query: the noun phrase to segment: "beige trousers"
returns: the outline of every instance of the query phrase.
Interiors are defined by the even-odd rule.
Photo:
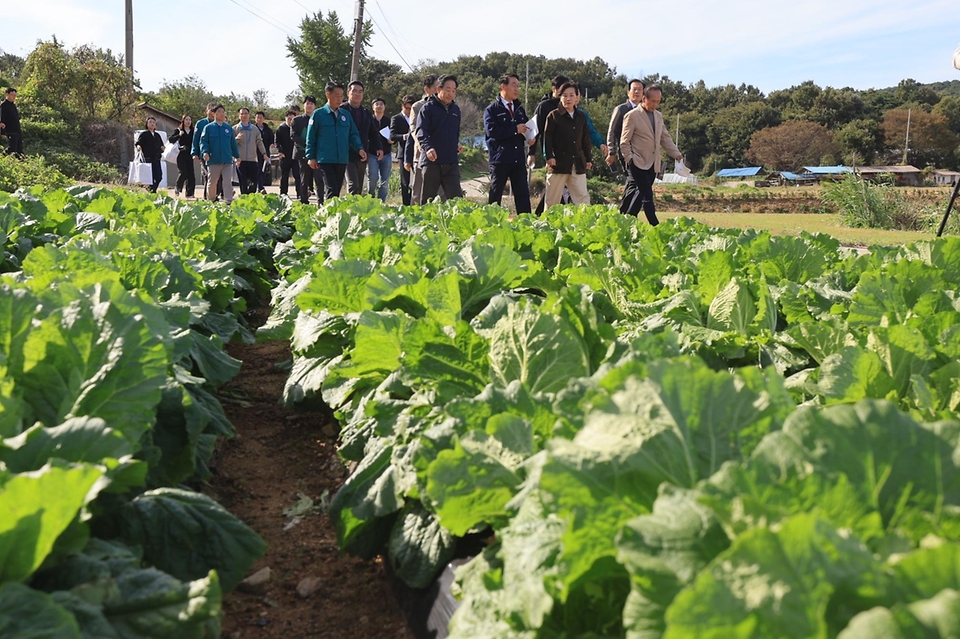
[[[572,174],[548,173],[546,179],[546,189],[544,197],[544,208],[560,203],[565,186],[569,192],[572,203],[577,204],[591,204],[587,188],[587,179],[585,174]]]

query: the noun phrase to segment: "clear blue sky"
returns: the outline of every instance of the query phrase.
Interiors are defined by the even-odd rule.
[[[749,83],[767,92],[811,80],[822,86],[864,89],[893,86],[906,77],[922,82],[960,79],[960,73],[951,66],[952,53],[960,42],[960,4],[955,0],[808,0],[791,3],[748,1],[641,2],[637,0],[551,0],[547,3],[487,0],[471,3],[431,0],[366,0],[365,17],[374,21],[375,34],[369,54],[407,67],[425,60],[450,60],[462,54],[483,54],[493,51],[583,59],[599,56],[627,76],[657,73],[689,84],[702,79],[710,86]],[[269,92],[271,104],[280,105],[285,95],[297,88],[297,77],[286,55],[286,37],[298,35],[299,20],[310,11],[336,11],[347,31],[351,29],[356,3],[352,0],[328,0],[321,5],[310,0],[207,0],[202,3],[184,0],[134,0],[135,72],[145,90],[155,90],[164,82],[195,74],[216,94],[247,94],[264,87]],[[17,3],[14,11],[4,11],[0,47],[8,52],[26,56],[38,41],[55,36],[70,46],[87,43],[124,52],[124,0],[48,0]],[[541,14],[531,17],[530,10],[537,7]]]

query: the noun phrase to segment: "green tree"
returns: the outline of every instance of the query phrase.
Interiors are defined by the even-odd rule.
[[[874,163],[874,159],[878,151],[883,145],[883,136],[880,126],[874,119],[858,119],[849,122],[835,131],[834,138],[844,156],[844,162],[848,164],[870,165]]]
[[[802,120],[789,120],[781,125],[765,128],[753,134],[747,154],[748,159],[774,170],[795,170],[801,166],[819,164],[822,157],[835,155],[839,150],[829,130],[823,124]]]
[[[113,54],[109,49],[105,50],[88,45],[82,45],[69,51],[54,38],[51,42],[42,42],[27,58],[23,67],[21,92],[26,117],[35,112],[44,112],[48,117],[50,109],[64,121],[73,124],[101,119],[122,123],[130,123],[134,116],[138,86],[122,62],[122,56]]]
[[[0,48],[0,84],[6,85],[19,85],[22,70],[25,64],[25,58],[4,51]]]
[[[190,75],[182,79],[171,82],[165,81],[155,95],[150,96],[150,100],[157,108],[178,116],[189,113],[195,120],[205,117],[205,110],[208,103],[215,100],[214,94],[208,89],[203,81],[197,75]]]
[[[851,88],[837,89],[828,86],[814,99],[814,103],[809,111],[809,119],[832,129],[839,127],[864,116],[865,108],[863,100]]]
[[[333,80],[346,84],[350,78],[353,43],[352,33],[345,32],[336,13],[330,10],[325,17],[321,12],[306,16],[300,21],[300,39],[287,38],[287,52],[297,70],[301,91],[305,94],[314,94],[320,102],[326,82]],[[366,57],[366,50],[373,32],[371,23],[367,21],[363,28],[361,42],[361,66]]]
[[[780,116],[777,111],[763,102],[751,101],[724,108],[717,113],[707,130],[707,134],[712,153],[720,157],[725,166],[740,166],[746,161],[746,152],[750,145],[750,140],[754,133],[764,128],[780,124]]]
[[[939,101],[940,97],[933,89],[912,79],[908,78],[901,81],[894,92],[894,98],[897,104],[902,106],[913,103],[924,104],[931,106],[935,104]]]
[[[938,103],[933,107],[932,112],[946,117],[949,123],[950,129],[956,134],[960,134],[960,97],[952,95],[943,95]]]

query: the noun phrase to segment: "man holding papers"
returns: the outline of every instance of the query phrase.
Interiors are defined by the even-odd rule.
[[[490,186],[488,203],[500,205],[507,180],[510,181],[517,213],[530,213],[531,209],[526,161],[528,147],[534,145],[536,138],[536,127],[529,120],[519,99],[520,81],[517,74],[506,74],[499,79],[500,96],[484,110],[484,127],[487,147],[489,152]]]
[[[368,161],[369,181],[369,194],[380,199],[385,203],[388,193],[388,184],[392,166],[392,145],[390,125],[390,118],[385,115],[385,101],[381,98],[375,98],[372,103],[373,115],[373,128],[377,130],[383,152],[379,159],[372,158]]]

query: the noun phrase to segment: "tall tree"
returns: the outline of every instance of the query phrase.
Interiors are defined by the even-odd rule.
[[[834,132],[834,137],[844,155],[844,162],[848,164],[867,165],[873,164],[877,151],[883,147],[883,134],[878,123],[871,119],[858,119],[849,122]]]
[[[831,134],[823,124],[803,120],[790,120],[778,126],[765,128],[753,134],[747,154],[748,158],[770,169],[795,171],[800,166],[820,164],[821,160],[827,156],[835,156],[839,150]]]
[[[352,50],[352,33],[345,32],[336,13],[330,10],[325,17],[320,11],[312,16],[305,16],[299,25],[301,34],[299,39],[287,38],[288,57],[292,59],[297,71],[300,83],[300,88],[304,94],[313,94],[322,103],[323,89],[327,82],[333,80],[346,84],[350,78]],[[366,50],[373,32],[372,23],[366,21],[363,28],[361,43],[361,66],[366,58]]]

